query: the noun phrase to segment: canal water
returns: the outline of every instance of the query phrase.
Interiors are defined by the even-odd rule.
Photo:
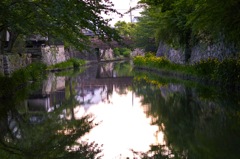
[[[71,70],[48,74],[45,80],[38,84],[30,83],[30,88],[16,91],[15,96],[0,98],[0,158],[21,159],[26,159],[77,158],[101,158],[105,159],[172,158],[195,159],[240,159],[240,92],[232,92],[198,83],[183,81],[176,78],[163,76],[134,69],[131,61],[98,64],[76,70]]]

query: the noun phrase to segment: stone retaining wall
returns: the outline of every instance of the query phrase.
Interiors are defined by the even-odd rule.
[[[223,43],[223,42],[219,42],[214,44],[209,45],[202,43],[200,43],[196,45],[192,48],[191,59],[190,57],[189,63],[192,64],[199,61],[203,59],[212,58],[216,58],[220,60],[222,60],[226,58],[232,57],[234,58],[239,56],[240,52],[240,51],[235,48],[234,46],[228,45],[228,46]],[[182,49],[176,49],[172,48],[165,44],[161,42],[160,41],[159,46],[157,52],[157,56],[164,56],[168,58],[171,61],[175,63],[180,63],[180,64],[184,63],[184,50]]]
[[[47,65],[51,65],[65,61],[67,60],[65,59],[69,59],[68,58],[65,53],[64,45],[53,45],[49,46],[44,46],[41,48],[42,56],[42,61]]]

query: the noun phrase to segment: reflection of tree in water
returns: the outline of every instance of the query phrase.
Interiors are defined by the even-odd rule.
[[[114,66],[114,71],[116,75],[121,76],[133,76],[131,63],[129,62],[119,62],[121,63],[116,63]],[[120,95],[125,94],[127,94],[128,90],[127,85],[115,85],[116,92],[120,94]]]
[[[126,94],[127,92],[126,86],[127,88],[132,80],[132,74],[131,76],[132,68],[129,62],[119,62],[115,63],[113,62],[111,63],[106,63],[99,65],[97,65],[96,77],[94,76],[79,82],[77,83],[81,83],[82,92],[87,92],[81,96],[83,97],[87,95],[91,88],[93,89],[92,92],[92,98],[91,100],[93,100],[95,93],[93,93],[95,91],[99,88],[101,87],[102,89],[101,96],[104,97],[103,93],[104,94],[106,94],[106,98],[102,98],[102,101],[110,103],[110,96],[113,94],[114,88],[118,94]],[[81,77],[81,79],[85,79],[83,78]]]
[[[132,70],[133,68],[130,62],[118,62],[120,63],[116,63],[114,66],[114,72],[119,76],[131,76],[133,75]]]
[[[69,96],[61,107],[49,113],[43,112],[38,113],[39,115],[44,116],[44,121],[40,123],[33,123],[29,120],[33,114],[26,112],[21,101],[25,99],[14,95],[20,93],[16,90],[12,95],[6,93],[6,95],[0,97],[0,110],[1,114],[0,119],[0,158],[5,159],[5,158],[18,159],[32,159],[37,158],[41,159],[46,158],[48,159],[53,158],[90,158],[88,159],[98,158],[101,151],[99,146],[95,143],[77,142],[81,137],[92,129],[95,125],[91,116],[85,116],[77,120],[74,118],[73,105],[77,102],[74,98],[74,90],[72,89],[73,85],[70,78],[68,83],[69,87]],[[30,90],[26,91],[20,91],[23,95],[20,97],[26,97]],[[71,116],[70,120],[67,119]]]
[[[115,88],[115,90],[118,94],[123,95],[123,94],[127,94],[128,90],[126,86],[124,85],[116,85]]]
[[[238,113],[240,108],[236,108],[238,100],[233,100],[225,96],[213,99],[204,99],[192,88],[181,85],[176,85],[170,84],[159,87],[152,85],[143,81],[135,82],[136,86],[136,94],[144,96],[142,103],[149,105],[147,114],[154,117],[154,124],[159,125],[159,129],[164,132],[166,145],[171,152],[170,155],[163,151],[167,150],[163,147],[153,146],[152,149],[154,152],[156,158],[180,158],[200,158],[198,159],[207,158],[238,158],[240,154],[240,119]],[[212,97],[217,97],[215,93]],[[142,157],[147,154],[141,154]]]

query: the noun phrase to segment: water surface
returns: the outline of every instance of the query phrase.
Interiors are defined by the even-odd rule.
[[[1,115],[0,122],[1,126],[0,158],[80,158],[85,155],[84,159],[100,157],[105,159],[134,158],[141,158],[148,156],[152,158],[195,158],[199,159],[240,158],[240,102],[239,93],[231,92],[194,83],[181,81],[171,78],[134,70],[130,62],[117,62],[91,66],[79,71],[70,71],[58,73],[50,73],[38,89],[22,91],[27,95],[21,98],[14,96],[1,98]],[[85,144],[85,142],[98,144],[97,148],[93,149],[94,145],[83,146],[84,152],[79,152],[76,142]],[[93,123],[87,124],[85,123],[93,118]],[[90,114],[90,118],[82,118]],[[100,154],[98,148],[103,149]]]

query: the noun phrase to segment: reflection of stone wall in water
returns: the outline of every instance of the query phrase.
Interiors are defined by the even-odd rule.
[[[100,76],[103,77],[113,77],[113,73],[114,63],[108,63],[103,66],[105,67],[100,67],[99,72]]]
[[[65,101],[66,93],[65,85],[66,79],[65,77],[58,77],[53,73],[49,73],[46,80],[44,80],[41,88],[37,91],[33,92],[25,102],[27,108],[29,113],[33,113],[32,116],[37,120],[32,120],[33,123],[40,122],[42,121],[42,118],[39,118],[39,116],[36,116],[34,112],[39,112],[37,113],[44,112],[48,112],[53,110],[59,106]]]
[[[49,93],[54,92],[58,90],[65,89],[65,84],[66,78],[64,77],[58,77],[54,75],[56,74],[50,73],[49,73],[46,80],[44,80],[42,89],[42,93],[45,94],[51,94]]]

